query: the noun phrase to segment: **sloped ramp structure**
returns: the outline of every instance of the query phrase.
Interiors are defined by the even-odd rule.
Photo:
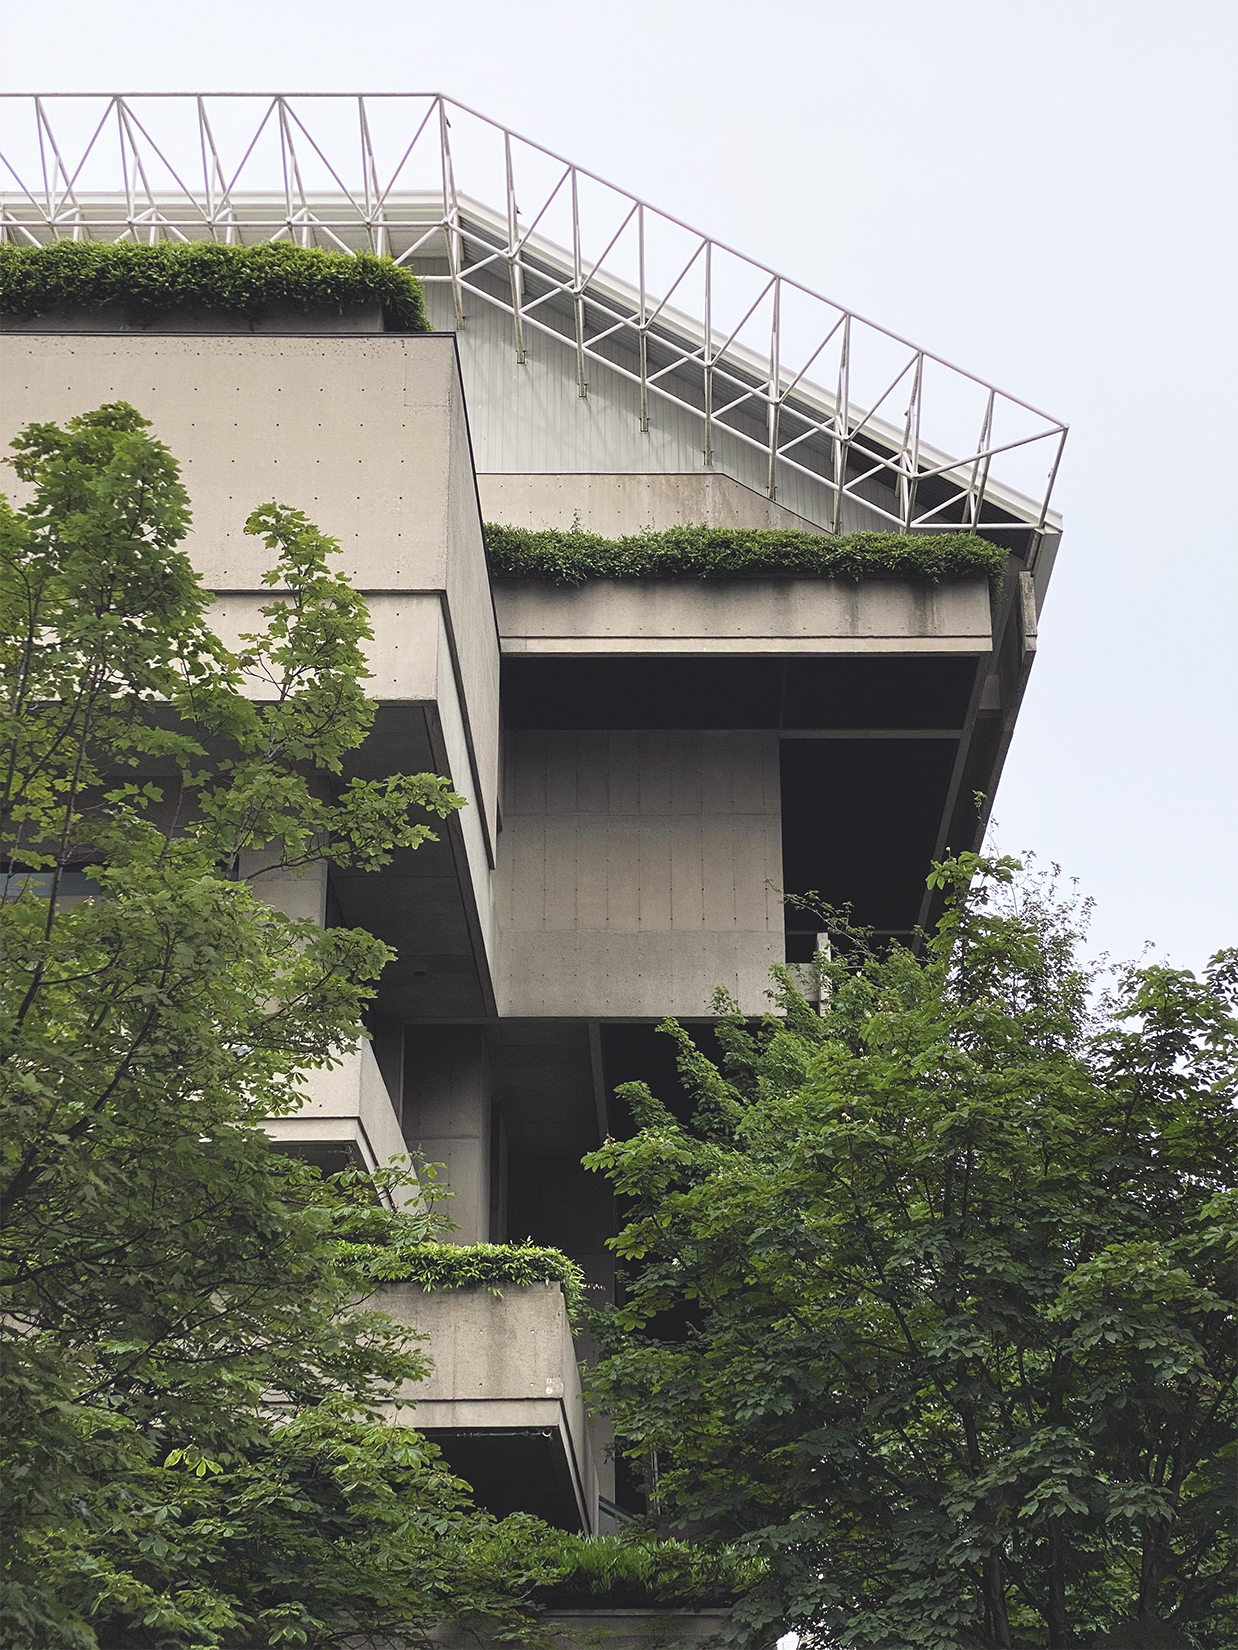
[[[458,332],[478,473],[721,473],[827,531],[979,529],[1035,564],[1061,531],[1048,502],[1066,431],[1061,422],[902,339],[442,95],[10,97],[5,99],[3,233],[17,243],[63,236],[145,240],[210,238],[233,244],[269,239],[391,255],[426,281],[434,325]]]

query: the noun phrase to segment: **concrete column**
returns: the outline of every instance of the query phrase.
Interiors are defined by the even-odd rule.
[[[385,1084],[397,1119],[402,1121],[403,1113],[404,1057],[404,1023],[391,1017],[375,1015],[370,1026],[372,1049]]]
[[[427,1161],[442,1164],[438,1184],[454,1194],[444,1209],[457,1228],[448,1240],[461,1244],[485,1242],[490,1238],[492,1073],[483,1031],[479,1026],[410,1026],[407,1031],[404,1071],[405,1100],[403,1126],[409,1147],[420,1151]]]

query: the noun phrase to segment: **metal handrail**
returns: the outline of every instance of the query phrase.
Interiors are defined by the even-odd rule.
[[[466,325],[465,294],[507,313],[518,362],[534,334],[555,338],[574,352],[579,393],[586,396],[591,361],[638,385],[642,431],[659,400],[689,411],[702,422],[704,463],[711,465],[719,432],[764,456],[769,498],[776,499],[782,477],[801,473],[833,493],[835,531],[840,530],[844,499],[904,531],[1018,532],[1034,558],[1044,535],[1061,529],[1049,506],[1068,428],[1062,421],[641,200],[589,170],[438,93],[62,93],[0,95],[0,161],[17,187],[0,191],[0,238],[34,245],[51,238],[274,240],[393,255],[401,264],[434,257],[448,266],[421,279],[451,288],[457,327]],[[461,154],[480,133],[501,148],[501,208],[457,186]],[[953,454],[934,444],[934,421],[964,394],[976,396],[979,433]],[[995,457],[1029,448],[1046,454],[1045,480],[1031,494],[1002,485],[991,473]],[[324,106],[356,105],[355,140],[321,142],[312,129]],[[380,164],[375,117],[395,104],[405,121],[393,166]],[[717,273],[722,260],[752,283],[757,296],[735,302],[729,324],[721,320],[728,294]],[[687,236],[687,254],[660,283],[651,278],[652,254]],[[873,355],[890,356],[887,376],[862,403],[856,383]],[[596,229],[581,185],[604,191],[614,210]],[[218,104],[248,112],[239,138],[224,142]],[[65,105],[101,110],[72,145]],[[541,228],[554,209],[566,209],[570,228],[563,246]],[[791,301],[821,318],[811,326],[786,321]],[[623,246],[634,280],[605,267]],[[548,180],[530,176],[531,157],[552,167]],[[171,138],[152,129],[171,106]],[[92,187],[101,162],[106,188]]]

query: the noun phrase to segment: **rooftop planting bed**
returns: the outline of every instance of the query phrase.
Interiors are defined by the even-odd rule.
[[[545,1530],[539,1542],[537,1576],[529,1594],[530,1602],[548,1609],[599,1610],[664,1608],[686,1610],[729,1607],[758,1581],[766,1568],[759,1559],[722,1549],[691,1545],[685,1541],[607,1536],[587,1538]]]
[[[592,579],[643,580],[791,576],[853,580],[882,579],[951,582],[982,577],[999,586],[1006,563],[1006,552],[980,537],[961,532],[920,535],[862,532],[836,537],[789,530],[712,527],[681,527],[611,540],[582,530],[534,530],[487,524],[484,530],[490,569],[496,577],[544,580],[560,586],[578,586]]]
[[[372,1277],[387,1282],[407,1282],[419,1285],[426,1291],[481,1287],[498,1296],[506,1289],[553,1282],[561,1285],[570,1315],[576,1312],[583,1303],[584,1276],[580,1268],[561,1251],[529,1244],[493,1244],[459,1245],[447,1243],[426,1243],[376,1251],[369,1269]]]
[[[32,319],[53,311],[120,309],[132,323],[151,324],[172,311],[219,312],[256,322],[274,309],[300,309],[307,314],[362,305],[381,305],[388,331],[430,332],[419,279],[389,259],[299,247],[283,241],[244,247],[205,242],[153,244],[59,240],[35,248],[0,243],[0,315]]]

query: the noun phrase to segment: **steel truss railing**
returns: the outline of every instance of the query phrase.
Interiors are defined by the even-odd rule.
[[[0,99],[0,162],[14,185],[0,190],[0,237],[29,245],[57,238],[215,240],[232,243],[281,238],[353,252],[365,249],[418,265],[425,281],[449,287],[457,326],[467,325],[466,299],[481,300],[509,316],[514,356],[523,363],[531,334],[545,335],[574,350],[578,393],[587,396],[593,362],[635,384],[643,432],[658,401],[671,402],[699,418],[707,467],[724,438],[761,453],[769,498],[788,472],[810,477],[833,497],[833,531],[841,530],[845,502],[904,531],[963,530],[1013,534],[1033,558],[1045,533],[1060,530],[1048,507],[1067,432],[1065,424],[653,207],[560,156],[438,94],[4,95]],[[1043,453],[1043,483],[1017,493],[992,475],[995,458]],[[951,427],[953,454],[931,443],[934,415]],[[462,166],[489,184],[464,192],[456,182]],[[957,438],[967,403],[975,433]]]

